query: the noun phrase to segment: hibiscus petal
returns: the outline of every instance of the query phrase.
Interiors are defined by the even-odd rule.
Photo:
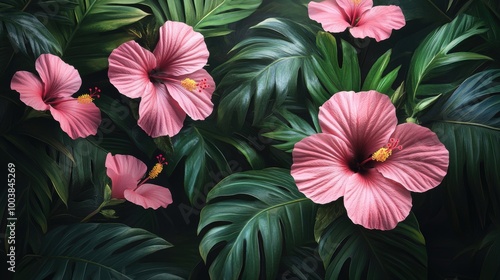
[[[158,43],[153,52],[159,63],[159,68],[170,75],[175,76],[179,76],[191,73],[204,67],[208,60],[209,53],[202,34],[194,31],[192,27],[182,22],[167,21],[159,30],[160,36]]]
[[[78,71],[72,66],[63,61],[57,56],[50,54],[42,54],[37,59],[35,63],[36,70],[39,74],[41,79],[44,84],[44,95],[43,99],[49,104],[53,101],[58,99],[71,97],[74,93],[78,91],[82,82]]]
[[[397,126],[392,138],[399,139],[399,143],[402,147],[402,150],[394,150],[391,156],[384,162],[378,163],[375,167],[383,176],[399,183],[404,186],[407,190],[415,192],[423,192],[433,188],[440,184],[447,172],[449,161],[449,152],[439,140],[436,134],[429,129],[413,123],[406,123]]]
[[[166,83],[165,85],[172,98],[177,101],[182,110],[194,120],[203,120],[211,114],[213,110],[213,104],[211,101],[212,94],[215,89],[215,84],[212,77],[205,70],[201,69],[191,74],[173,78],[176,82]],[[196,87],[192,90],[189,90],[182,86],[180,82],[186,79],[190,79],[198,83],[202,83],[208,87],[205,88]]]
[[[325,204],[336,200],[345,194],[345,183],[354,172],[349,169],[349,163],[353,157],[353,153],[343,141],[331,135],[323,133],[319,133],[307,137],[295,144],[292,154],[293,158],[293,164],[291,168],[291,174],[295,181],[299,190],[307,197],[316,203]]]
[[[344,91],[335,94],[326,102],[320,107],[319,120],[322,131],[336,136],[345,142],[352,146],[352,150],[356,151],[358,160],[363,160],[380,148],[385,145],[397,124],[397,119],[395,109],[388,96],[375,91],[361,92],[357,93]]]
[[[171,193],[168,189],[157,185],[151,184],[144,184],[140,186],[134,191],[130,189],[125,190],[124,195],[125,199],[133,203],[141,206],[146,209],[148,208],[152,208],[155,210],[161,207],[165,208],[174,201],[172,199]]]
[[[54,119],[60,123],[61,129],[69,135],[73,140],[80,137],[84,138],[90,135],[96,135],[98,127],[101,121],[101,117],[100,110],[93,103],[87,104],[81,104],[76,101],[78,99],[70,98],[66,100],[62,101],[49,108]]]
[[[43,111],[49,109],[49,105],[46,104],[43,100],[43,84],[39,77],[38,77],[32,73],[25,71],[17,71],[14,75],[11,81],[11,89],[16,91],[20,93],[20,100],[29,106],[37,110]]]
[[[375,170],[371,169],[362,174],[357,173],[349,179],[345,187],[344,203],[348,216],[354,224],[359,224],[368,229],[390,230],[396,227],[399,222],[404,220],[408,216],[412,206],[412,200],[410,192],[403,187],[398,183],[385,178]]]
[[[311,19],[321,24],[324,30],[330,32],[338,33],[339,32],[343,32],[346,28],[351,26],[350,22],[349,17],[344,11],[337,3],[336,0],[327,0],[322,2],[313,2],[311,1],[308,5],[308,14]]]
[[[166,136],[164,135],[172,136],[176,135],[182,127],[186,114],[174,99],[167,93],[164,85],[159,84],[149,92],[145,92],[139,105],[139,116],[138,125],[149,135],[153,137]]]
[[[127,155],[122,155],[118,154],[113,156],[109,152],[106,157],[105,163],[106,171],[107,176],[111,179],[112,183],[112,198],[123,199],[124,197],[124,191],[128,189],[133,189],[137,187],[138,182],[143,176],[146,173],[147,169],[146,165],[141,161],[133,156]]]
[[[362,38],[369,37],[374,38],[378,42],[389,38],[393,29],[397,30],[405,26],[405,19],[400,7],[392,5],[388,6],[376,6],[362,15],[356,26],[350,29],[350,33],[357,38]]]
[[[124,43],[117,48],[113,50],[108,59],[109,63],[108,77],[109,77],[111,83],[117,88],[119,92],[128,97],[133,98],[140,98],[144,92],[148,92],[153,86],[148,75],[156,66],[156,58],[151,52],[143,48],[133,40],[128,42]]]

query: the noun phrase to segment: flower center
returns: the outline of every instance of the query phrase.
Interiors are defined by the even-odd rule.
[[[95,89],[89,89],[89,93],[86,93],[81,95],[77,97],[77,102],[81,104],[88,104],[92,103],[95,99],[100,97],[99,93],[102,91],[97,87],[93,88]]]
[[[194,80],[189,78],[185,78],[185,79],[181,81],[181,86],[185,88],[187,90],[192,92],[197,91],[200,93],[205,89],[210,87],[211,86],[207,83],[207,79],[205,78],[201,79],[198,83]]]

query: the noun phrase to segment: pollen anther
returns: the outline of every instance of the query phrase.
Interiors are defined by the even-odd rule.
[[[190,91],[195,91],[198,85],[194,80],[189,78],[185,78],[185,79],[181,81],[181,86]]]
[[[99,93],[102,91],[97,87],[93,88],[95,89],[90,88],[88,93],[83,94],[77,97],[77,102],[81,104],[88,104],[92,103],[95,99],[100,97]]]
[[[163,168],[163,164],[167,164],[167,163],[164,157],[161,154],[156,157],[158,161],[159,162],[155,164],[152,169],[149,173],[148,175],[148,179],[153,179],[157,177],[162,172]]]
[[[387,160],[388,157],[392,155],[392,151],[395,149],[402,150],[403,146],[397,144],[399,144],[399,139],[397,139],[391,138],[388,144],[386,146],[388,147],[383,147],[373,153],[371,159],[376,161],[383,162]]]
[[[157,177],[162,172],[163,168],[163,164],[157,163],[155,165],[149,173],[148,177],[149,179],[153,179]]]
[[[392,155],[392,149],[387,148],[383,147],[384,148],[381,148],[374,153],[372,155],[372,160],[382,162],[386,161],[389,156]]]

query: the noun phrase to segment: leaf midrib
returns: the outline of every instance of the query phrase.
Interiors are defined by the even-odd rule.
[[[500,131],[500,128],[495,127],[479,123],[471,122],[467,122],[451,120],[441,120],[435,122],[442,123],[447,123],[464,125],[473,126],[479,127],[496,131]]]
[[[68,47],[69,46],[70,46],[73,39],[76,33],[77,33],[86,17],[99,0],[94,0],[85,11],[82,15],[82,17],[79,22],[78,19],[76,16],[75,12],[73,12],[74,17],[75,15],[75,20],[77,23],[73,31],[66,42],[66,45],[64,46],[62,54],[64,55]],[[81,5],[77,6],[80,7],[81,7]]]
[[[215,11],[216,10],[224,4],[226,3],[226,0],[223,0],[222,2],[215,7],[208,13],[198,20],[198,21],[193,27],[194,30],[198,30],[197,28],[201,22],[202,23],[208,16],[211,16]]]

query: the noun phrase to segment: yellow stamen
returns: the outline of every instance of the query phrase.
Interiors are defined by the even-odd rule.
[[[94,98],[89,94],[83,94],[77,97],[77,102],[81,104],[89,104],[93,102]]]
[[[162,172],[163,168],[163,164],[161,163],[156,163],[155,165],[149,173],[148,179],[153,179],[157,177]]]
[[[185,79],[181,81],[181,86],[190,91],[195,91],[198,85],[194,80],[189,78],[185,78]]]
[[[377,161],[382,162],[386,161],[389,156],[392,155],[392,149],[384,147],[382,148],[381,148],[374,153],[373,152],[371,159]]]
[[[361,1],[362,0],[353,0],[353,2],[355,5],[359,5]]]

